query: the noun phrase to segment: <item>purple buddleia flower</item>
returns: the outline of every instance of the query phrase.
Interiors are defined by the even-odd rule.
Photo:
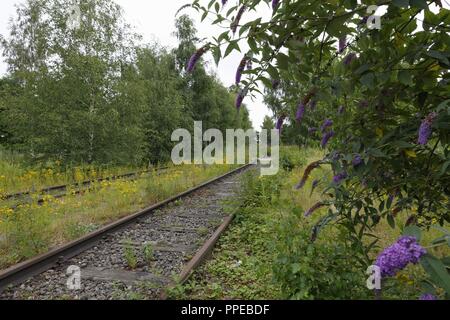
[[[304,104],[301,102],[298,106],[298,108],[296,114],[296,121],[299,122],[303,119],[306,109]]]
[[[236,108],[239,109],[241,108],[242,104],[244,99],[247,94],[247,89],[245,88],[243,89],[241,89],[238,94],[236,100]]]
[[[240,83],[242,75],[242,73],[245,69],[247,61],[247,56],[244,56],[244,57],[241,61],[238,67],[236,74],[235,80],[235,84],[238,85]]]
[[[343,53],[346,47],[347,43],[347,41],[346,36],[344,36],[339,39],[339,46],[338,51],[339,53]]]
[[[330,131],[324,134],[322,139],[321,144],[322,148],[325,148],[329,141],[335,134],[333,130]]]
[[[432,294],[426,293],[422,295],[421,295],[419,299],[420,300],[438,300],[437,297]]]
[[[398,189],[397,191],[391,192],[388,197],[388,202],[393,203],[393,202],[395,198],[398,193]]]
[[[248,69],[246,70],[251,70],[253,67],[253,62],[250,57],[247,62],[246,68]]]
[[[238,26],[242,17],[242,16],[246,9],[246,7],[244,4],[239,10],[235,19],[232,23],[231,25],[231,29],[234,35],[235,32],[236,34],[237,28]]]
[[[320,161],[315,161],[307,166],[307,167],[300,182],[295,186],[295,189],[300,190],[305,184],[313,170],[319,167],[323,163]]]
[[[435,112],[431,112],[422,122],[419,130],[418,143],[421,145],[426,145],[428,142],[432,134],[432,126],[436,117],[437,117],[437,113]]]
[[[280,0],[272,0],[272,7],[273,11],[276,11],[278,7]]]
[[[315,133],[315,131],[316,133],[318,129],[314,127],[310,127],[309,129],[308,127],[308,133],[311,135]]]
[[[338,110],[338,114],[341,115],[345,112],[345,107],[344,106],[340,106]]]
[[[280,81],[278,80],[273,79],[272,82],[272,88],[275,90],[279,87],[280,83]]]
[[[276,125],[276,129],[280,131],[281,133],[282,128],[285,118],[285,116],[281,116],[278,120]]]
[[[316,181],[315,179],[312,183],[311,193],[316,189],[319,184],[320,181],[316,179]]]
[[[304,217],[308,217],[310,216],[317,210],[324,206],[325,206],[325,204],[321,202],[316,203],[313,207],[312,207],[306,211],[304,215],[306,216]]]
[[[197,63],[203,55],[207,50],[207,48],[205,47],[201,47],[203,48],[198,49],[191,57],[189,61],[186,69],[188,73],[192,73]]]
[[[340,184],[343,180],[347,178],[348,176],[346,172],[342,172],[333,177],[333,182],[336,184]]]
[[[353,158],[352,163],[355,168],[361,165],[362,163],[363,165],[363,161],[360,155],[358,154]]]
[[[385,249],[377,258],[375,264],[377,266],[380,268],[382,277],[390,277],[395,275],[399,271],[403,269],[410,263],[417,264],[422,256],[426,254],[426,250],[419,244],[417,242],[416,238],[412,236],[401,236],[397,241],[397,242]]]
[[[322,133],[324,133],[325,132],[327,128],[331,127],[333,125],[333,121],[330,119],[326,119],[322,125],[321,128]]]
[[[332,157],[332,161],[335,162],[341,161],[339,160],[343,157],[342,156],[339,152],[335,152]]]
[[[350,53],[345,57],[343,61],[344,65],[349,66],[356,58],[357,57],[355,53],[351,52],[353,53]]]
[[[362,100],[361,102],[360,100],[359,107],[362,108],[367,108],[369,106],[369,102],[366,100]]]
[[[228,0],[222,0],[222,6],[225,6],[227,4]]]
[[[333,162],[336,162],[340,160],[341,158],[341,153],[337,151],[333,151],[331,155],[331,158]]]

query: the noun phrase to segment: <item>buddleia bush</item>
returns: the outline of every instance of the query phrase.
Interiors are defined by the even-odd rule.
[[[366,276],[363,270],[359,269],[355,260],[353,252],[340,241],[326,241],[315,243],[311,243],[311,234],[307,226],[313,226],[304,219],[292,214],[281,222],[277,235],[274,251],[276,255],[273,271],[276,282],[281,284],[283,294],[288,299],[366,299],[371,297],[371,293],[365,286],[365,280]],[[300,225],[307,227],[295,228]]]
[[[212,18],[213,23],[228,29],[204,45],[202,53],[211,52],[217,62],[229,55],[233,51],[251,58],[251,68],[236,67],[240,82],[236,89],[236,108],[244,99],[261,92],[261,84],[269,91],[277,89],[275,114],[278,119],[276,127],[280,130],[285,126],[305,126],[302,134],[313,132],[327,154],[323,160],[306,170],[301,186],[313,170],[320,166],[330,166],[334,176],[324,192],[325,199],[305,212],[312,216],[318,208],[329,207],[326,223],[337,223],[346,228],[346,233],[361,269],[373,264],[373,253],[380,251],[373,229],[384,219],[394,228],[405,227],[396,225],[396,218],[403,217],[409,227],[419,224],[422,229],[428,229],[434,220],[441,227],[450,221],[450,149],[450,37],[449,33],[450,11],[439,1],[378,1],[386,10],[380,21],[380,28],[373,28],[377,18],[371,15],[373,1],[295,1],[242,0],[225,3],[195,0],[190,7],[202,14],[202,19]],[[439,274],[438,287],[450,289],[450,277],[445,266],[445,259],[431,262],[430,274]],[[449,245],[449,241],[441,241],[439,245]]]

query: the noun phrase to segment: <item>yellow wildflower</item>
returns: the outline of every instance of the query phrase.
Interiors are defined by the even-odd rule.
[[[406,150],[404,151],[407,157],[408,156],[410,158],[417,158],[417,155],[415,151],[413,150]]]

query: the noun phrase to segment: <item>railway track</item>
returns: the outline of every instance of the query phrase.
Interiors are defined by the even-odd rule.
[[[207,255],[233,218],[223,211],[223,201],[236,196],[240,173],[249,169],[252,165],[246,165],[148,208],[111,224],[80,239],[0,272],[0,299],[99,299],[103,300],[120,299],[162,299],[167,287],[186,280],[194,269]],[[80,270],[80,288],[74,288],[67,285],[69,279],[68,270]]]
[[[134,180],[141,176],[141,175],[146,174],[153,172],[152,170],[140,170],[142,171],[133,172],[125,174],[112,176],[90,180],[83,181],[77,184],[70,184],[47,187],[42,189],[35,192],[29,191],[20,192],[12,194],[8,194],[1,197],[0,200],[17,202],[19,204],[24,203],[31,194],[34,193],[41,195],[50,195],[54,198],[62,198],[67,196],[67,190],[71,188],[76,188],[71,193],[77,195],[90,190],[93,184],[98,183],[105,181],[111,181],[127,179],[130,180]],[[157,175],[161,174],[169,170],[169,167],[161,167],[155,171]],[[46,200],[42,196],[35,201],[40,205]],[[13,209],[18,205],[10,207]]]

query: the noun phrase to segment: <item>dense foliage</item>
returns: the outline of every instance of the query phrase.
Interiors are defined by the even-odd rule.
[[[0,144],[25,154],[33,161],[50,159],[61,160],[65,163],[123,163],[162,162],[168,160],[172,146],[170,135],[175,128],[192,128],[194,120],[204,120],[204,128],[247,128],[251,126],[247,110],[239,114],[233,110],[233,97],[214,75],[208,74],[201,64],[192,75],[185,72],[187,58],[197,42],[195,29],[191,20],[185,16],[178,17],[176,24],[179,47],[171,51],[160,47],[156,44],[141,45],[140,38],[124,20],[121,8],[111,0],[83,0],[79,2],[81,17],[80,26],[73,28],[70,19],[73,0],[29,0],[17,7],[17,13],[10,26],[10,34],[0,38],[4,56],[9,66],[9,73],[0,81]]]
[[[252,61],[252,68],[245,70],[236,65],[237,73],[242,75],[238,97],[259,92],[259,84],[264,84],[267,92],[266,101],[278,118],[277,127],[281,130],[284,123],[293,129],[282,131],[297,138],[295,142],[299,144],[309,138],[318,142],[330,152],[324,159],[311,165],[305,172],[300,188],[312,170],[322,165],[330,165],[334,174],[332,181],[325,181],[329,186],[324,192],[325,200],[313,206],[306,214],[310,215],[323,206],[329,206],[328,214],[314,229],[313,239],[323,226],[334,220],[347,229],[347,245],[356,253],[362,269],[372,264],[371,252],[377,249],[377,238],[371,230],[384,218],[395,228],[395,218],[401,215],[409,217],[407,224],[427,228],[434,224],[443,225],[450,220],[449,210],[450,160],[450,61],[450,11],[439,1],[412,0],[374,1],[338,0],[334,1],[260,0],[218,1],[194,1],[190,5],[204,17],[212,17],[214,23],[228,29],[203,47],[213,52],[217,61],[234,51],[242,51],[244,59]],[[432,277],[433,286],[444,288],[450,295],[450,277],[445,267],[449,259],[438,260],[426,255],[420,260]],[[381,28],[373,28],[372,4],[380,6],[387,12],[381,17]],[[436,245],[450,244],[447,232]],[[263,12],[267,12],[271,3],[272,14],[265,19]],[[260,17],[249,21],[245,15],[255,15]]]

